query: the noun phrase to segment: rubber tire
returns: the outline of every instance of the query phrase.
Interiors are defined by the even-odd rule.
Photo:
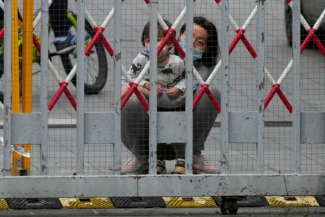
[[[222,203],[220,207],[221,211],[223,215],[236,215],[238,210],[238,206],[236,205],[229,208],[231,209],[226,209],[228,208],[224,205],[226,204],[225,202],[229,199],[227,199],[224,197],[222,197]]]
[[[96,49],[96,53],[98,56],[98,62],[99,66],[98,67],[99,71],[98,71],[96,80],[93,84],[89,84],[85,83],[84,91],[86,95],[96,94],[100,92],[104,87],[106,83],[107,79],[108,69],[108,65],[106,57],[105,49],[103,45],[100,41],[99,42],[98,40],[93,49],[95,48]],[[61,60],[66,74],[68,74],[72,71],[73,66],[70,59],[69,54],[64,54],[62,55],[61,56]],[[88,21],[86,20],[85,26],[85,30],[90,34],[91,38],[95,35],[95,32],[92,28]],[[75,75],[71,81],[76,87],[77,85],[77,80]],[[73,15],[77,20],[77,15],[73,14]]]
[[[270,205],[264,196],[256,195],[249,195],[251,196],[247,196],[242,200],[238,200],[237,203],[238,207],[266,207]],[[220,196],[215,196],[213,198],[218,206],[221,206],[222,202],[222,197]]]

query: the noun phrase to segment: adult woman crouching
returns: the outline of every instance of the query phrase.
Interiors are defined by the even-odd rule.
[[[121,167],[121,174],[127,174],[142,173],[148,169],[149,132],[149,118],[138,99],[133,95],[125,106],[122,111],[122,141],[127,148],[135,155]],[[216,65],[218,59],[219,53],[218,33],[214,24],[208,20],[202,17],[194,17],[193,32],[193,64],[204,81],[208,78]],[[218,113],[213,105],[206,95],[204,95],[193,112],[193,164],[192,166],[194,174],[199,173],[216,174],[220,172],[205,159],[201,153],[204,149],[204,144],[210,132],[217,117]],[[170,149],[172,146],[175,152],[176,164],[173,173],[183,174],[185,172],[184,151],[185,144],[174,144],[170,145],[164,144],[158,144],[158,150],[157,173],[165,173],[165,164],[164,159],[167,157],[162,154],[166,149],[169,155],[173,155]],[[171,98],[164,90],[161,95],[158,95],[158,111],[166,111],[184,110],[185,102],[185,93],[180,94],[177,98]],[[181,28],[179,39],[179,43],[186,52],[186,25],[184,24]],[[216,85],[210,84],[209,89],[220,105],[220,93]],[[193,78],[193,94],[195,98],[201,88],[197,80]],[[175,158],[170,156],[167,159]],[[168,109],[165,108],[168,104]]]

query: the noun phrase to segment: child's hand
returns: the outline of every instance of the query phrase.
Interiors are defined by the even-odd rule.
[[[157,93],[158,95],[162,95],[162,88],[160,84],[158,82],[157,85]]]
[[[123,98],[126,94],[130,88],[130,85],[129,84],[125,84],[125,85],[121,87],[121,98]]]
[[[174,88],[166,89],[166,92],[170,99],[174,99],[178,97],[181,93],[181,90],[176,87],[172,87]]]
[[[157,95],[162,95],[162,88],[160,84],[158,82],[157,87]],[[150,82],[146,82],[144,86],[145,88],[149,90],[150,88]]]

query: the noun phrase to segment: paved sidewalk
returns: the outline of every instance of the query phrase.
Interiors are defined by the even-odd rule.
[[[150,209],[142,209],[112,209],[72,210],[12,210],[0,211],[0,216],[45,216],[49,217],[54,216],[176,216],[201,216],[210,217],[223,216],[219,208],[168,208],[160,209],[162,208]],[[260,217],[258,216],[269,217],[287,216],[298,217],[325,217],[325,207],[310,207],[298,208],[290,207],[288,208],[239,208],[237,216],[241,216]]]

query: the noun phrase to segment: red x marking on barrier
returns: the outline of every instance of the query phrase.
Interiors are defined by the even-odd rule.
[[[157,50],[157,56],[160,53],[168,41],[171,40],[174,45],[174,46],[179,52],[183,59],[186,55],[185,53],[179,44],[177,40],[174,36],[175,30],[179,24],[183,19],[185,15],[186,11],[186,7],[185,7],[178,18],[177,18],[173,26],[169,29],[168,27],[159,13],[157,11],[158,21],[166,33],[166,36],[158,47]],[[150,4],[150,0],[143,0],[148,4]],[[181,18],[178,21],[177,19]],[[194,0],[195,3],[196,0]]]
[[[106,39],[102,33],[104,31],[110,20],[111,19],[109,19],[102,24],[102,25],[99,29],[96,23],[90,14],[87,9],[86,10],[85,8],[86,18],[90,24],[99,36],[98,37],[100,41],[101,41],[108,52],[115,62],[116,60],[114,56],[114,52],[113,50]],[[149,106],[141,94],[137,89],[135,90],[134,91],[134,86],[135,86],[127,74],[127,73],[123,65],[121,64],[122,73],[126,79],[129,83],[135,94],[146,111],[149,111]],[[110,13],[112,17],[114,13],[114,7]],[[121,110],[124,106],[125,105],[121,105]],[[110,16],[109,14],[108,17]],[[125,0],[121,0],[123,1]]]
[[[102,24],[99,28],[96,23],[86,8],[85,11],[86,18],[96,33],[95,35],[85,50],[85,56],[87,56],[91,50],[98,40],[98,39],[101,41],[105,48],[113,59],[115,60],[114,53],[114,52],[110,45],[106,39],[103,34],[103,32],[106,28],[112,18],[114,14],[114,8],[113,8]],[[54,105],[62,94],[62,90],[63,90],[65,85],[66,87],[76,72],[76,64],[65,81],[65,84],[61,86],[54,98],[52,99],[51,104],[51,105],[55,106]],[[148,105],[141,94],[138,90],[134,90],[135,93],[138,98],[143,106],[146,110],[150,110]],[[128,81],[132,80],[128,78],[125,68],[121,65],[123,74]],[[135,86],[131,84],[130,82],[130,85]],[[123,3],[124,0],[122,0]]]
[[[75,100],[70,92],[66,87],[64,90],[63,90],[66,96],[75,110],[77,109],[77,104]],[[36,36],[35,35],[34,33],[33,38],[33,43],[39,53],[41,54],[41,45],[40,45],[38,40]],[[48,110],[51,111],[54,105],[52,106],[51,107],[49,103]],[[60,83],[59,81],[59,85],[61,86],[62,82]],[[59,76],[57,72],[56,71],[57,76]],[[49,59],[49,63],[52,64],[50,61]],[[51,70],[52,72],[53,74],[53,70]]]
[[[99,35],[99,40],[101,41],[108,52],[113,59],[115,62],[116,60],[114,56],[114,53],[111,47],[102,33],[104,31],[110,20],[110,19],[106,20],[99,29],[97,26],[97,25],[86,8],[86,17],[88,21],[94,29]],[[133,83],[127,74],[127,73],[123,65],[121,64],[122,73],[126,79],[129,83],[130,87],[130,91],[131,89],[132,91],[131,95],[134,92],[140,102],[146,111],[149,111],[149,106],[145,100],[140,92],[138,91],[137,86],[134,82]],[[123,105],[123,101],[122,99],[121,108],[121,109],[124,107],[125,103]],[[114,8],[113,8],[110,14],[113,15],[114,13]],[[130,94],[129,98],[131,96]],[[108,17],[110,16],[109,14]],[[125,0],[121,0],[123,1]]]
[[[175,47],[179,52],[180,56],[184,59],[186,57],[186,53],[185,52],[181,47],[176,39],[173,35],[179,23],[183,18],[184,17],[186,12],[185,9],[186,9],[185,7],[181,14],[177,19],[178,23],[174,24],[170,29],[168,27],[159,13],[157,13],[158,19],[158,21],[162,27],[166,32],[167,33],[165,38],[164,39],[158,47],[157,51],[158,55],[168,41],[169,40],[171,40]],[[205,93],[206,93],[208,97],[219,113],[221,112],[221,108],[219,104],[212,94],[208,87],[210,86],[208,84],[204,84],[204,86],[198,94],[195,101],[195,98],[193,104],[193,108],[194,110],[197,104],[204,94]],[[195,75],[198,79],[202,81],[202,79],[199,74],[196,70],[194,66],[193,69]],[[143,0],[149,5],[150,1],[151,0]]]
[[[241,29],[240,29],[230,14],[229,13],[230,22],[233,26],[237,34],[233,41],[232,42],[229,47],[229,55],[230,55],[240,40],[241,40],[246,47],[247,49],[254,59],[258,56],[257,55],[253,48],[247,39],[244,34],[246,30],[246,29],[250,24],[253,19],[256,15],[256,13],[255,8]],[[221,108],[220,106],[215,99],[209,89],[208,90],[209,85],[218,73],[221,67],[221,61],[219,61],[217,65],[205,83],[203,81],[195,71],[194,70],[194,74],[197,78],[201,84],[201,89],[195,98],[193,102],[193,108],[195,108],[200,100],[204,94],[205,92],[209,98],[212,102],[219,113],[221,113]],[[220,7],[221,0],[215,0],[215,1],[219,7]]]
[[[49,62],[49,66],[50,70],[60,85],[62,84],[62,80],[57,72],[54,67],[50,60],[48,60]],[[74,109],[76,110],[76,102],[70,92],[66,87],[64,90],[64,92]],[[39,53],[41,53],[41,47],[35,34],[33,34],[33,43]],[[37,25],[41,18],[41,11],[36,17],[34,21],[33,22],[33,29],[34,29],[36,25]],[[0,40],[1,40],[4,34],[4,27],[0,32]],[[0,0],[0,6],[4,11],[4,5],[2,1]],[[49,5],[51,5],[54,0],[49,0]],[[53,107],[51,109],[50,105],[48,108],[50,112],[51,111]],[[22,26],[20,23],[20,27],[22,28]]]
[[[164,22],[161,16],[157,13],[159,22],[166,32],[166,35],[160,44],[157,49],[157,55],[159,55],[162,50],[170,39],[173,43],[175,47],[180,53],[181,57],[185,57],[185,53],[174,36],[173,35],[176,29],[185,16],[186,12],[186,7],[185,7],[174,23],[170,29],[169,30],[167,26]],[[138,95],[142,96],[140,92],[139,92],[137,88],[138,84],[142,79],[145,74],[149,70],[149,66],[150,62],[149,60],[137,78],[134,82],[130,82],[130,88],[127,93],[122,100],[121,105],[121,109],[122,109],[130,98],[133,93],[135,93],[137,97]],[[151,0],[143,0],[149,5],[150,1]],[[144,108],[148,113],[149,109],[149,106]],[[140,101],[142,104],[141,100]]]
[[[254,59],[258,56],[257,55],[255,51],[247,39],[244,34],[246,31],[247,26],[240,29],[236,23],[231,15],[229,13],[229,19],[237,34],[235,38],[231,44],[230,45],[229,50],[229,54],[231,54],[231,53],[240,40],[241,40]],[[219,7],[220,9],[221,7],[220,5],[221,1],[222,0],[215,0],[215,1]],[[253,17],[255,17],[254,11],[253,11],[248,19],[253,19]]]
[[[230,22],[235,30],[237,34],[233,41],[232,42],[229,47],[229,55],[230,55],[240,40],[243,42],[247,49],[254,59],[258,56],[257,55],[253,48],[244,35],[245,32],[248,27],[249,26],[256,15],[257,11],[257,7],[255,7],[255,8],[252,12],[249,17],[246,21],[241,29],[238,26],[230,14],[229,13],[229,18]],[[208,89],[209,85],[216,76],[220,70],[221,68],[221,61],[219,61],[217,65],[212,72],[208,79],[204,82],[197,72],[194,69],[194,74],[198,80],[202,87],[198,94],[195,98],[193,104],[193,108],[195,108],[199,101],[206,92],[210,100],[211,95],[213,97],[211,93]],[[220,114],[221,110],[220,106],[217,107],[217,104],[213,103]],[[221,0],[215,0],[215,1],[218,5],[220,7]]]
[[[101,26],[99,28],[95,21],[90,14],[89,12],[85,7],[85,15],[87,20],[90,24],[96,33],[89,45],[87,47],[85,51],[85,53],[89,53],[98,40],[99,39],[102,43],[114,61],[116,61],[116,60],[114,56],[114,52],[110,45],[106,39],[103,34],[103,32],[106,28],[112,18],[114,14],[114,7],[111,11]],[[147,111],[149,107],[148,105],[139,91],[135,90],[136,95],[143,106]],[[132,83],[123,65],[121,64],[122,73],[128,82]],[[123,3],[124,0],[122,0]]]
[[[229,16],[229,20],[231,25],[236,32],[237,34],[234,40],[231,44],[230,46],[229,53],[230,54],[239,41],[239,38],[243,43],[255,61],[257,57],[257,55],[253,48],[248,41],[244,35],[246,28],[250,25],[250,21],[252,21],[256,15],[257,13],[257,6],[256,6],[250,15],[241,29],[239,27],[236,22],[231,15],[230,13]],[[291,105],[280,88],[281,87],[277,87],[275,94],[276,92],[280,98],[291,114],[292,110],[292,106]],[[271,83],[273,87],[276,83],[272,76],[266,67],[265,68],[265,74],[270,83]],[[221,4],[221,0],[215,0],[221,10],[220,2]]]
[[[99,40],[101,41],[108,52],[112,58],[116,61],[115,57],[114,56],[114,52],[113,50],[106,39],[102,33],[105,29],[102,27],[98,28],[94,20],[90,15],[88,11],[86,9],[86,17],[88,21],[93,27],[96,32],[97,30]],[[122,73],[128,82],[129,82],[131,94],[129,97],[129,99],[134,91],[135,96],[136,95],[144,109],[148,112],[149,110],[149,106],[145,99],[143,97],[140,92],[137,88],[137,85],[133,82],[131,80],[127,74],[127,73],[123,65],[121,64],[122,69]],[[122,99],[121,108],[122,110],[126,102],[124,103]],[[126,96],[123,98],[124,99]]]
[[[310,41],[311,40],[313,40],[323,55],[325,56],[325,49],[323,45],[321,43],[318,38],[315,34],[321,24],[324,20],[325,16],[325,9],[319,18],[316,22],[313,28],[310,27],[304,17],[301,14],[301,22],[304,27],[308,33],[307,37],[305,39],[301,45],[300,50],[300,54],[302,53]],[[270,102],[278,89],[290,71],[291,71],[292,67],[293,60],[291,60],[270,92],[265,100],[265,109]],[[292,0],[286,0],[290,7],[292,7]]]
[[[114,8],[113,8],[106,18],[100,28],[97,26],[94,20],[90,15],[87,9],[85,9],[86,18],[93,28],[96,33],[94,37],[92,39],[89,44],[86,48],[84,52],[85,57],[89,54],[93,47],[97,42],[99,40],[101,41],[112,58],[114,54],[113,50],[102,33],[106,28],[110,21],[113,17],[114,13]],[[76,73],[77,64],[75,64],[75,65],[65,80],[61,84],[59,89],[51,101],[49,105],[49,108],[53,108],[53,107],[56,103],[62,94],[65,90],[69,83]],[[122,0],[123,3],[124,0]]]

